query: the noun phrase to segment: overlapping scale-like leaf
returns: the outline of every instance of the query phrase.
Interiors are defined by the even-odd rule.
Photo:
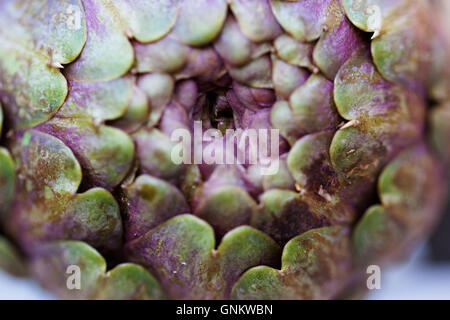
[[[236,81],[235,80],[232,84],[233,91],[236,95],[240,102],[244,105],[246,109],[249,109],[253,111],[259,111],[264,108],[270,108],[276,100],[276,97],[272,89],[256,88],[250,87],[243,85]]]
[[[407,228],[409,235],[417,237],[428,231],[433,226],[436,221],[445,191],[441,187],[443,180],[442,169],[437,161],[430,153],[424,145],[419,146],[409,149],[399,155],[395,160],[388,164],[379,178],[378,185],[381,202],[388,212],[398,221]]]
[[[169,74],[155,73],[150,73],[138,78],[137,85],[141,90],[145,93],[149,100],[150,106],[149,126],[153,126],[157,124],[166,106],[170,101],[172,97],[175,83],[173,78]]]
[[[330,161],[329,154],[329,147],[333,136],[332,132],[327,131],[308,135],[298,140],[290,151],[287,160],[287,165],[296,183],[297,190],[310,191],[320,194],[329,201],[332,201],[332,195],[338,191],[339,187],[339,182]]]
[[[119,128],[128,133],[136,132],[143,124],[147,122],[150,113],[149,102],[144,92],[135,85],[134,85],[132,89],[132,93],[131,100],[128,105],[125,113],[121,117],[110,123],[113,126]]]
[[[438,163],[424,145],[420,144],[403,152],[387,165],[380,176],[378,187],[381,204],[369,208],[358,223],[353,234],[353,245],[359,262],[363,264],[375,261],[384,261],[392,256],[397,257],[403,255],[405,251],[410,249],[411,245],[433,226],[442,207],[444,191],[442,189],[442,174]]]
[[[173,216],[190,212],[190,209],[182,193],[170,184],[162,180],[146,175],[141,175],[131,184],[124,187],[124,192],[126,199],[127,210],[126,214],[125,225],[126,239],[131,240],[141,236],[151,229],[166,221]]]
[[[280,271],[266,266],[259,266],[246,271],[233,287],[231,298],[236,299],[306,299],[331,298],[346,284],[346,280],[351,269],[351,250],[347,229],[337,226],[311,230],[290,240],[284,248],[282,258],[282,267]]]
[[[401,0],[397,1],[387,0],[344,0],[343,3],[348,17],[354,24],[365,31],[374,32],[375,38],[372,42],[372,54],[374,61],[382,75],[387,79],[401,83],[423,94],[430,73],[432,48],[430,40],[433,36],[432,25],[429,21],[431,14],[429,1],[415,1]]]
[[[331,161],[342,182],[348,185],[355,184],[362,188],[370,187],[382,166],[405,147],[417,141],[422,135],[424,111],[423,101],[413,92],[401,86],[388,82],[379,74],[364,50],[359,50],[343,65],[335,79],[334,97],[338,111],[342,117],[350,121],[336,132],[330,149]]]
[[[164,133],[157,129],[152,129],[142,128],[131,136],[136,145],[136,154],[138,159],[139,159],[142,172],[168,181],[174,183],[179,181],[187,167],[183,164],[176,164],[172,159],[172,152],[176,144]]]
[[[404,19],[390,30],[383,34],[372,42],[372,53],[374,61],[380,71],[386,79],[404,84],[414,90],[419,90],[420,93],[424,94],[430,72],[431,64],[431,52],[432,48],[429,40],[433,33],[428,20],[430,16],[430,12],[423,7],[425,1],[417,1],[418,7],[410,8],[411,12],[405,15]],[[410,32],[413,27],[414,32]]]
[[[311,43],[301,42],[285,34],[283,34],[275,39],[274,43],[274,48],[276,53],[279,58],[288,63],[294,65],[306,68],[315,73],[319,71],[317,67],[313,65],[313,56],[314,45]]]
[[[389,214],[386,209],[379,205],[375,205],[366,210],[366,211],[354,229],[352,239],[354,251],[357,259],[364,265],[376,261],[380,264],[382,256],[385,260],[390,255],[395,255],[397,250],[402,247],[402,242],[405,231]]]
[[[429,77],[429,84],[428,89],[430,97],[431,97],[440,103],[450,100],[450,68],[448,68],[448,61],[450,61],[450,33],[448,29],[448,18],[450,10],[449,2],[442,0],[440,1],[435,1],[433,9],[438,13],[433,15],[432,28],[433,31],[431,41],[432,50],[431,57],[431,71]]]
[[[139,97],[133,95],[134,87],[132,78],[120,78],[114,80],[102,82],[78,81],[70,81],[70,91],[63,105],[52,119],[38,126],[38,130],[48,133],[62,140],[74,152],[81,164],[85,179],[85,186],[98,186],[111,189],[118,185],[130,169],[133,158],[134,148],[131,140],[123,131],[103,125],[104,121],[120,118],[130,109]],[[148,109],[144,111],[143,119],[137,119],[138,125],[146,120]],[[146,97],[141,92],[141,99],[146,109]]]
[[[179,188],[182,192],[187,202],[191,205],[193,201],[194,196],[198,188],[200,188],[202,184],[202,178],[201,173],[197,165],[189,165],[186,170]]]
[[[254,42],[262,42],[272,40],[281,33],[281,29],[273,13],[272,13],[269,0],[230,0],[229,2],[231,10],[235,16],[243,34],[249,39]]]
[[[22,133],[12,145],[12,152],[15,159],[18,174],[17,185],[17,190],[13,204],[12,212],[7,221],[10,231],[20,242],[25,250],[30,251],[41,243],[53,240],[75,239],[85,241],[102,250],[115,250],[121,245],[122,231],[121,219],[118,205],[114,198],[108,191],[98,188],[91,189],[81,194],[76,193],[81,182],[82,177],[80,165],[71,150],[58,139],[48,134],[33,130],[29,130]]]
[[[450,128],[448,124],[450,120],[450,103],[447,103],[436,107],[430,111],[429,119],[430,131],[430,140],[434,148],[438,153],[442,159],[443,159],[448,163],[450,160]]]
[[[65,102],[58,112],[56,117],[63,118],[91,118],[94,122],[99,123],[106,120],[112,120],[120,117],[126,112],[127,108],[130,103],[132,95],[132,84],[131,80],[121,78],[106,82],[84,82],[70,81],[70,92]]]
[[[294,90],[289,98],[289,103],[282,101],[278,101],[272,108],[270,118],[271,123],[273,127],[279,129],[282,136],[292,145],[300,138],[306,134],[336,129],[339,123],[340,119],[333,101],[333,84],[322,75],[316,74],[310,76],[305,82]]]
[[[136,70],[140,73],[149,72],[170,73],[178,71],[183,68],[187,61],[190,50],[188,46],[181,43],[176,40],[169,37],[165,37],[158,41],[148,44],[134,43],[134,47],[136,58]]]
[[[156,279],[141,267],[137,265],[128,263],[119,265],[110,271],[106,273],[106,261],[97,251],[85,243],[76,241],[55,241],[40,248],[33,254],[31,267],[32,272],[44,287],[54,292],[60,297],[68,299],[106,299],[110,300],[123,299],[162,299],[164,295]]]
[[[304,84],[309,76],[309,73],[305,70],[294,65],[289,64],[280,59],[279,59],[272,55],[272,80],[276,94],[284,99],[288,99],[295,89],[299,87]]]
[[[296,142],[290,151],[287,158],[287,167],[295,182],[295,188],[297,192],[276,189],[267,191],[261,195],[259,209],[252,218],[252,225],[268,234],[281,243],[285,243],[294,237],[311,229],[337,224],[350,224],[355,217],[355,211],[352,205],[352,199],[346,195],[330,162],[329,153],[329,148],[333,135],[332,131],[313,134],[307,135]]]
[[[202,186],[194,196],[194,214],[205,220],[211,224],[219,238],[232,229],[238,226],[249,224],[252,215],[256,209],[256,203],[251,196],[247,193],[245,182],[239,169],[234,166],[229,166],[223,165],[217,167],[208,180]]]
[[[352,223],[355,216],[355,209],[353,205],[355,201],[347,189],[342,185],[336,172],[331,163],[329,152],[330,144],[332,140],[333,136],[332,132],[327,131],[308,135],[298,140],[289,153],[287,160],[288,167],[293,177],[296,182],[295,187],[299,191],[303,201],[308,205],[309,210],[326,218],[326,220],[333,224],[339,223],[344,224]]]
[[[181,105],[175,102],[171,102],[165,109],[162,117],[159,126],[162,132],[171,138],[175,131],[182,129],[187,130],[185,131],[189,133],[192,125],[187,112],[185,108]]]
[[[273,88],[272,79],[272,75],[271,71],[272,69],[270,56],[266,55],[251,61],[251,62],[241,67],[228,67],[228,71],[231,77],[237,81],[245,85],[258,88]]]
[[[131,168],[134,156],[134,146],[130,137],[121,130],[111,127],[102,125],[97,127],[90,121],[81,119],[75,119],[54,117],[55,118],[38,127],[40,131],[48,133],[62,140],[67,146],[71,148],[82,167],[86,184],[90,186],[100,186],[107,189],[111,189],[118,185],[125,177],[128,172]]]
[[[125,74],[130,68],[134,60],[134,56],[133,49],[126,35],[127,23],[120,13],[119,7],[115,5],[113,1],[109,0],[83,0],[83,6],[85,15],[87,31],[87,38],[86,43],[79,58],[67,67],[65,74],[70,80],[79,81],[108,81],[119,77]]]
[[[15,276],[22,276],[27,275],[27,269],[23,260],[23,259],[17,251],[16,249],[10,241],[2,236],[0,236],[0,270],[6,272]]]
[[[14,164],[9,152],[5,148],[0,148],[0,225],[2,224],[9,213],[10,206],[12,201],[13,201],[15,189],[15,183],[16,177]]]
[[[140,0],[115,0],[113,4],[117,7],[117,11],[123,18],[127,28],[125,31],[128,36],[132,36],[142,43],[152,42],[160,39],[170,32],[175,24],[178,15],[180,0],[160,0],[156,1]]]
[[[92,297],[95,293],[100,283],[101,276],[106,272],[106,263],[102,256],[91,247],[82,242],[72,241],[61,241],[52,243],[41,247],[32,260],[32,264],[31,268],[34,275],[43,286],[63,298],[80,299]],[[79,272],[79,278],[71,281],[67,278],[72,274],[76,276],[75,272]],[[69,290],[79,284],[80,290]],[[79,283],[74,282],[79,280]],[[70,266],[73,266],[70,270]]]
[[[198,86],[194,80],[191,79],[187,80],[182,80],[177,83],[174,94],[174,100],[185,108],[187,112],[192,111],[197,102],[199,90]]]
[[[271,175],[266,175],[262,177],[262,186],[264,190],[277,189],[283,189],[287,190],[294,189],[294,180],[290,171],[287,164],[287,154],[283,154],[278,161],[278,170],[275,174]]]
[[[289,101],[293,116],[295,121],[298,125],[300,130],[305,134],[326,130],[331,130],[336,128],[340,120],[335,108],[333,100],[333,83],[329,81],[324,77],[320,75],[311,75],[304,84],[296,89],[291,95]]]
[[[364,41],[361,33],[356,30],[347,19],[339,1],[334,1],[331,6],[324,25],[323,26],[324,31],[314,49],[313,57],[315,65],[317,65],[322,72],[329,80],[333,81],[340,67],[350,58],[354,51],[355,51],[363,45]]]
[[[311,229],[317,228],[330,225],[330,221],[326,215],[314,210],[316,208],[310,208],[307,202],[305,202],[303,197],[296,192],[287,190],[275,189],[264,192],[260,197],[260,202],[258,211],[254,213],[251,221],[251,225],[256,228],[271,236],[274,240],[283,245],[291,239]]]
[[[2,22],[5,26],[2,30],[6,41],[13,41],[19,47],[23,46],[33,52],[49,59],[48,63],[53,67],[61,67],[60,65],[72,62],[80,53],[86,40],[86,23],[81,0],[66,0],[62,1],[52,0],[39,0],[31,2],[22,0],[17,1],[5,0],[1,4]]]
[[[290,145],[294,145],[297,140],[304,134],[302,130],[294,119],[292,110],[290,107],[289,102],[281,100],[275,103],[272,108],[270,114],[270,122],[273,127],[280,130],[280,135],[288,141]]]
[[[175,78],[178,80],[182,79],[197,78],[198,81],[209,83],[213,82],[217,80],[222,76],[224,72],[224,68],[223,63],[216,51],[211,47],[205,47],[203,48],[198,48],[190,50],[187,60],[186,64],[183,69],[175,74]]]
[[[238,24],[233,16],[229,15],[219,36],[213,45],[215,49],[226,63],[232,66],[241,66],[248,63],[252,59],[257,58],[259,55],[267,53],[270,48],[270,44],[268,42],[260,43],[255,43],[249,40],[242,32]]]
[[[340,119],[333,101],[333,84],[323,76],[318,74],[313,74],[305,82],[296,88],[289,97],[289,102],[279,101],[271,108],[270,121],[273,127],[280,130],[281,135],[288,141],[291,146],[300,138],[306,134],[336,129],[339,123]]]
[[[0,48],[0,79],[1,87],[0,94],[3,98],[4,107],[12,126],[18,128],[28,128],[47,120],[61,107],[68,92],[67,83],[59,69],[64,64],[71,62],[79,55],[86,41],[86,29],[84,12],[80,0],[55,1],[51,0],[25,1],[14,1],[6,0],[0,4],[0,16],[1,26],[0,37],[2,44]]]
[[[130,263],[124,263],[117,266],[105,275],[99,290],[94,299],[107,300],[157,300],[166,298],[157,280],[147,271],[142,267],[138,265]]]
[[[325,24],[330,7],[336,4],[337,1],[333,0],[308,0],[296,1],[274,0],[270,0],[273,13],[283,28],[291,35],[299,41],[313,41],[319,38],[322,33],[324,24]]]
[[[180,0],[180,7],[177,21],[172,32],[174,37],[189,45],[198,46],[204,45],[212,41],[220,32],[227,15],[227,2],[224,0]]]
[[[216,251],[214,233],[208,224],[192,215],[180,215],[151,230],[141,237],[127,244],[126,249],[130,259],[147,267],[154,273],[169,296],[176,299],[213,299],[228,298],[233,284],[244,271],[253,266],[261,264],[272,265],[276,262],[279,252],[279,248],[269,237],[258,231],[246,226],[238,228],[226,234]]]
[[[401,0],[343,0],[343,6],[345,9],[347,15],[353,24],[364,31],[381,33],[382,30],[386,30],[395,23],[398,17],[403,15],[407,7],[412,4],[414,6],[415,4],[409,1]]]
[[[4,116],[2,106],[0,102],[0,139],[2,135],[3,125]]]

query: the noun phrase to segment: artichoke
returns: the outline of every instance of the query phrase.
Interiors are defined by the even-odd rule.
[[[364,286],[367,266],[388,264],[401,258],[432,229],[438,219],[445,193],[444,163],[450,159],[450,93],[449,42],[438,1],[415,0],[35,0],[1,0],[0,5],[0,123],[4,125],[0,151],[0,219],[3,236],[0,241],[0,267],[21,274],[28,273],[61,298],[102,299],[326,299],[352,296]],[[277,172],[265,176],[258,163],[175,163],[171,156],[177,144],[171,137],[180,128],[192,133],[198,120],[204,130],[220,133],[230,129],[276,131]],[[67,285],[68,270],[75,265],[82,275],[77,290]],[[200,147],[219,153],[227,150],[222,141],[201,141]]]

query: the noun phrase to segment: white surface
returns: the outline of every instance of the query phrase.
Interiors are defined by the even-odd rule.
[[[409,299],[413,300],[420,299],[427,300],[431,299],[436,300],[446,300],[450,299],[450,264],[430,264],[426,259],[426,248],[420,247],[412,256],[410,260],[403,264],[383,270],[381,274],[381,290],[372,290],[367,299],[386,299],[391,300],[402,299]]]
[[[32,280],[12,277],[5,273],[0,271],[0,300],[14,300],[18,299],[23,300],[31,300],[52,299],[52,296],[45,291],[37,284]]]
[[[381,290],[372,290],[367,298],[370,299],[386,299],[390,300],[403,299],[450,299],[450,264],[444,265],[433,265],[426,263],[426,250],[422,247],[417,250],[410,260],[401,265],[381,270]],[[42,289],[34,281],[27,279],[18,279],[7,275],[7,274],[0,272],[0,299],[52,299],[53,297]]]

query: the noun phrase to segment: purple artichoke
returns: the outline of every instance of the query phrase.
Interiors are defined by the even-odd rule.
[[[156,0],[4,0],[0,2],[0,128],[3,132],[0,150],[0,267],[20,275],[28,272],[59,297],[89,299],[323,299],[352,296],[365,283],[366,269],[370,264],[385,265],[402,257],[420,240],[428,234],[438,220],[445,193],[445,163],[450,161],[450,67],[450,39],[446,33],[438,2],[423,0]],[[264,135],[273,149],[270,154],[253,153],[254,142],[228,142],[227,132],[249,135],[254,129]],[[210,135],[187,143],[192,154],[179,163],[172,158],[179,145],[172,137],[182,130],[195,138],[198,128]],[[68,270],[75,265],[81,273],[80,290],[71,290],[67,284]],[[234,163],[198,160],[199,150],[217,160],[230,156]],[[262,161],[274,156],[276,171],[266,175]]]

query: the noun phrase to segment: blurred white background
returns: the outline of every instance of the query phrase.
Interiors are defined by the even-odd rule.
[[[428,258],[428,249],[425,245],[421,245],[413,254],[408,261],[382,271],[381,286],[381,290],[372,290],[367,298],[372,299],[405,300],[410,299],[415,300],[419,299],[430,300],[450,300],[450,261],[447,263],[441,263],[431,262]]]

